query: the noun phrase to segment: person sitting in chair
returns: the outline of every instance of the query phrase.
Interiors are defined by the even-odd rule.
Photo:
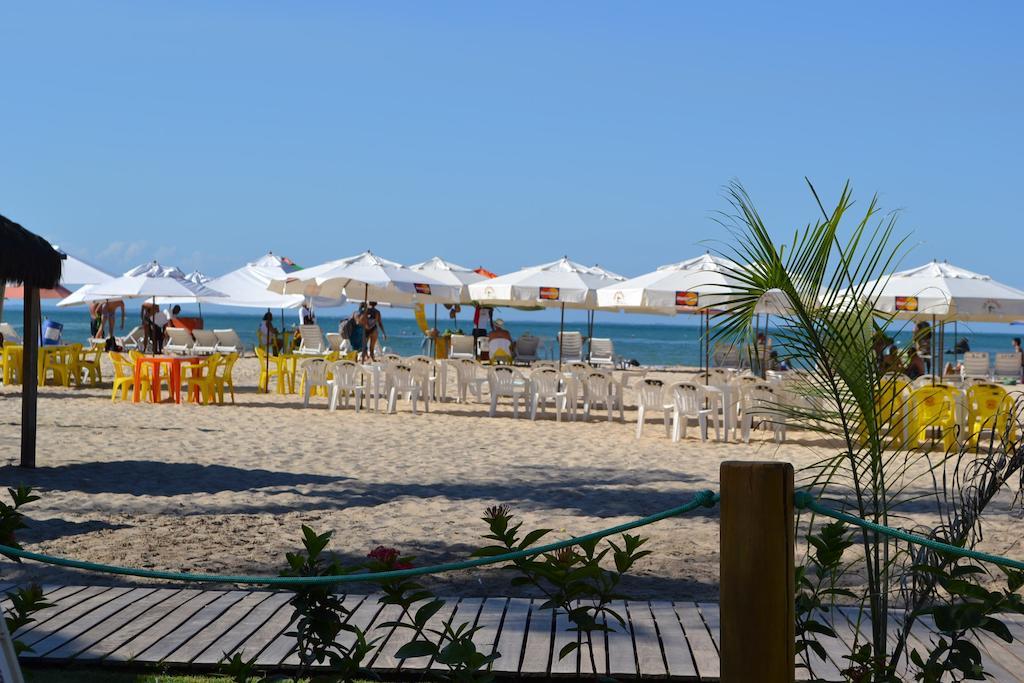
[[[510,332],[505,327],[505,322],[501,319],[497,319],[493,321],[493,328],[488,337],[489,358],[493,362],[501,358],[511,363],[514,353],[514,346]]]

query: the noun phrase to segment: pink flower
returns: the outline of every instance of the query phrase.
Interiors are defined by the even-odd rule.
[[[366,556],[380,565],[379,570],[396,570],[413,568],[413,565],[405,558],[401,557],[398,550],[390,547],[378,546]]]

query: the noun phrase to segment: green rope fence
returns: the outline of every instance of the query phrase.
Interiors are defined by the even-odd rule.
[[[1024,570],[1024,562],[975,550],[952,545],[905,531],[882,525],[833,509],[822,504],[807,492],[801,491],[794,494],[794,503],[797,508],[810,510],[816,513],[885,535],[928,548],[940,553],[973,559],[1012,569]]]
[[[494,556],[428,566],[380,572],[365,572],[334,576],[288,577],[213,575],[131,568],[51,556],[0,545],[0,554],[47,564],[102,573],[155,579],[204,583],[226,583],[277,586],[288,586],[375,582],[461,570],[531,557],[628,531],[705,507],[710,508],[718,503],[719,495],[709,490],[702,490],[685,504],[623,524],[565,540]]]

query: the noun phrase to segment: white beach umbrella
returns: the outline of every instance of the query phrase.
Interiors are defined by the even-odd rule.
[[[597,293],[597,304],[602,309],[612,309],[633,312],[671,314],[680,312],[691,313],[714,307],[725,299],[729,291],[739,285],[731,273],[738,267],[734,262],[708,253],[697,257],[659,267],[655,271],[601,288]]]
[[[969,271],[944,262],[934,261],[918,267],[898,272],[869,284],[864,288],[869,291],[875,290],[874,309],[902,319],[923,319],[933,317],[939,321],[998,322],[1010,322],[1024,317],[1024,292],[994,280],[989,276]]]
[[[459,303],[461,294],[461,287],[447,284],[422,271],[414,271],[398,263],[381,258],[368,251],[358,255],[329,262],[293,273],[284,278],[277,278],[270,283],[269,290],[281,294],[299,294],[307,296],[337,297],[344,295],[351,299],[382,302],[401,305],[409,305],[417,303]]]
[[[53,247],[64,256],[61,280],[62,285],[80,285],[93,284],[106,281],[112,278],[112,275],[70,254],[58,246]]]
[[[470,296],[475,301],[490,305],[533,307],[540,306],[585,309],[597,309],[597,291],[616,282],[626,281],[624,277],[596,266],[592,267],[579,264],[564,257],[556,261],[526,268],[469,285]]]
[[[459,299],[455,303],[469,304],[472,300],[469,291],[469,285],[489,279],[472,269],[455,264],[435,256],[429,260],[409,266],[410,270],[424,273],[438,281],[459,289]]]
[[[177,268],[162,266],[154,261],[136,267],[128,271],[123,275],[103,282],[85,286],[60,302],[57,306],[66,306],[109,299],[171,297],[193,300],[197,297],[215,299],[223,296],[221,292],[205,285],[192,282],[185,279],[185,274]]]

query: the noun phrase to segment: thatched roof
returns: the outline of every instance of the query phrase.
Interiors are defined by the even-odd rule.
[[[61,279],[62,256],[46,240],[0,214],[0,282],[13,282],[41,288],[55,288]]]

